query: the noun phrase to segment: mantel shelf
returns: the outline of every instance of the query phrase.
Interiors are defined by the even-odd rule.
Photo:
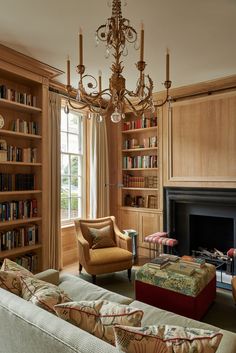
[[[42,112],[42,109],[35,107],[31,106],[16,102],[1,98],[0,99],[0,107],[5,108],[7,108],[16,110],[24,112],[34,113],[36,114]]]

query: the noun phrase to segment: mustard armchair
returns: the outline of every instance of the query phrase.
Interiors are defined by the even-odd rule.
[[[130,237],[120,232],[116,224],[114,216],[94,219],[79,219],[74,221],[78,243],[79,263],[79,273],[84,268],[86,272],[92,275],[92,279],[93,283],[96,283],[96,276],[101,274],[110,273],[127,269],[129,281],[131,279],[132,257],[132,241]]]

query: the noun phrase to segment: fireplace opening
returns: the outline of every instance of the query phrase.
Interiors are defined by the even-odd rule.
[[[216,249],[226,254],[230,248],[234,247],[234,221],[232,218],[218,217],[211,216],[193,215],[189,216],[190,221],[189,225],[190,235],[190,250],[199,250],[199,248],[203,248],[213,252],[215,248]]]

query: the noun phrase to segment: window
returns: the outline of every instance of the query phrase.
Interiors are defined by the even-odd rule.
[[[63,225],[71,223],[75,219],[84,215],[85,203],[85,198],[83,194],[84,172],[85,171],[84,164],[85,159],[84,152],[83,123],[82,114],[76,112],[71,110],[69,114],[65,114],[63,107],[61,110],[61,221]]]

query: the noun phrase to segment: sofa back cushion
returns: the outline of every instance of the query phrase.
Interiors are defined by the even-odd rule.
[[[117,324],[123,324],[129,326],[140,326],[143,315],[143,310],[133,308],[129,306],[103,300],[96,300],[94,301],[86,301],[74,302],[57,305],[55,305],[55,310],[58,316],[103,340],[113,345],[115,344],[115,340],[113,327]]]

